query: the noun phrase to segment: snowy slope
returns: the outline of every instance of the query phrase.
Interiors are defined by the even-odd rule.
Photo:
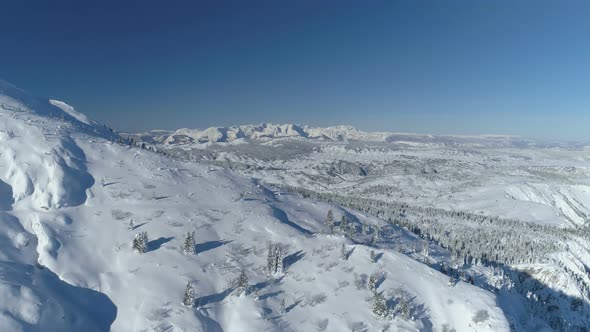
[[[0,331],[314,331],[325,326],[326,331],[360,330],[375,331],[390,326],[390,330],[419,331],[453,328],[459,331],[507,331],[508,323],[493,293],[462,282],[453,287],[447,285],[447,276],[393,249],[377,249],[383,254],[376,264],[369,261],[369,247],[354,243],[337,231],[333,236],[323,222],[329,208],[338,216],[345,214],[356,223],[365,222],[384,227],[383,221],[355,212],[285,194],[278,194],[248,179],[224,170],[192,163],[180,163],[151,152],[112,143],[113,134],[63,103],[40,101],[2,81],[0,88],[0,290]],[[405,319],[398,315],[392,320],[377,319],[371,311],[371,292],[356,281],[377,271],[383,277],[378,289],[395,304],[402,294],[413,303],[412,319]],[[273,276],[264,271],[267,243],[271,241],[286,244],[285,271]],[[247,271],[252,294],[237,296],[233,282],[242,267]],[[181,302],[187,280],[195,283],[198,305],[194,308],[184,307]],[[131,250],[131,241],[139,231],[147,231],[149,238],[148,252],[140,254]],[[197,255],[182,253],[183,236],[190,231],[196,231]],[[343,242],[351,252],[349,260],[343,260],[339,249]],[[395,229],[399,237],[418,241],[400,229]],[[483,322],[473,320],[478,312],[485,312]],[[284,314],[279,310],[283,299],[286,305]],[[128,225],[133,218],[135,224],[132,230]]]

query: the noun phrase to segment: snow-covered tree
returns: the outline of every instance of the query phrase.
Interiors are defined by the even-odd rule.
[[[341,222],[340,227],[342,231],[344,231],[348,228],[346,215],[343,214],[341,218]]]
[[[278,244],[268,243],[267,267],[267,271],[272,274],[279,272],[283,272],[284,249],[282,245]]]
[[[193,285],[191,281],[188,281],[187,284],[183,300],[183,305],[190,307],[194,306],[195,300],[195,291]]]
[[[373,298],[372,310],[374,314],[378,317],[383,318],[387,318],[390,316],[389,309],[387,305],[387,303],[384,297],[381,293],[375,293],[374,300]]]
[[[276,270],[276,261],[275,257],[274,244],[269,242],[267,246],[267,263],[266,268],[267,272],[271,273],[271,274],[275,272]]]
[[[194,232],[188,232],[185,238],[183,248],[183,252],[186,254],[194,254],[196,249],[194,233],[196,232],[192,231]]]
[[[236,287],[239,295],[243,294],[247,295],[249,290],[248,279],[246,272],[244,267],[242,267],[240,273],[236,282]]]
[[[148,239],[147,232],[141,232],[137,234],[136,235],[133,241],[133,249],[140,253],[144,253],[147,252],[148,246]]]
[[[430,250],[429,245],[427,241],[423,241],[422,244],[422,254],[424,258],[424,259],[427,263],[429,260],[429,254]]]
[[[285,314],[286,312],[286,307],[285,300],[284,297],[281,301],[280,306],[280,312],[281,314]]]
[[[369,278],[368,285],[369,289],[372,293],[376,294],[377,290],[376,281],[377,283],[377,279],[375,275],[376,274],[371,274]]]
[[[399,301],[397,305],[397,308],[402,318],[409,320],[411,317],[411,312],[412,308],[410,303],[406,300],[404,296],[402,296]]]
[[[276,268],[275,273],[282,272],[283,272],[284,268],[283,264],[284,258],[284,249],[282,245],[276,243],[275,248],[275,255],[276,265],[275,263]]]
[[[448,284],[449,287],[453,287],[455,286],[457,282],[456,278],[452,275],[449,277]]]
[[[345,243],[342,243],[341,245],[341,249],[340,251],[342,252],[340,252],[342,259],[347,260],[348,258],[348,254]]]
[[[134,230],[135,228],[135,224],[133,218],[131,218],[129,223],[128,228],[130,230]]]
[[[328,225],[330,225],[334,223],[334,220],[333,211],[330,209],[327,214],[326,221],[324,222]]]
[[[354,225],[351,227],[349,227],[349,231],[348,235],[351,240],[354,240],[355,227]]]
[[[332,210],[330,209],[328,212],[326,219],[326,224],[329,228],[331,232],[332,233],[333,233],[335,224],[334,222],[334,218]]]
[[[372,263],[375,263],[377,259],[374,250],[371,250],[370,254],[370,258]]]

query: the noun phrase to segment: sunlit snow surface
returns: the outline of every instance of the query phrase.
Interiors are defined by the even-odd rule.
[[[357,328],[374,331],[390,325],[391,330],[427,330],[447,326],[460,331],[472,331],[476,312],[485,310],[490,316],[478,325],[478,331],[508,330],[508,324],[492,293],[464,283],[449,288],[446,276],[394,250],[385,250],[377,263],[370,263],[368,247],[355,245],[340,234],[331,235],[323,222],[330,207],[338,217],[344,210],[288,194],[278,195],[245,177],[220,169],[193,163],[177,162],[155,153],[109,142],[112,133],[62,104],[42,102],[2,81],[0,104],[0,331],[311,331],[326,324],[327,331],[342,331]],[[413,319],[379,320],[372,314],[370,290],[355,287],[355,275],[376,273],[383,275],[379,289],[390,298],[403,294],[415,304]],[[280,242],[288,245],[285,273],[269,276],[264,270],[268,241]],[[232,286],[241,266],[245,267],[252,287],[252,294],[237,296]],[[131,243],[135,233],[146,230],[150,240],[147,254],[132,252]],[[198,306],[189,309],[181,304],[186,281],[194,281]],[[197,255],[185,255],[181,250],[184,233],[196,231]],[[382,221],[348,210],[348,215],[355,220],[384,225]],[[352,253],[347,261],[341,258],[340,247],[343,242]],[[414,241],[414,237],[398,229],[400,241]],[[282,299],[286,305],[286,313],[279,312]],[[131,231],[128,225],[132,218],[135,225]]]

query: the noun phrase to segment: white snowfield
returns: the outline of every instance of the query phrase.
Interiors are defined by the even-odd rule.
[[[493,293],[463,282],[451,287],[447,276],[395,250],[373,248],[380,256],[375,264],[369,260],[371,248],[351,242],[339,232],[332,234],[324,223],[328,210],[333,209],[337,221],[343,213],[353,221],[385,226],[383,221],[360,213],[301,198],[296,195],[274,192],[249,179],[218,168],[192,163],[181,163],[152,152],[112,143],[115,135],[63,103],[34,98],[0,80],[0,331],[358,331],[509,331],[508,323]],[[411,317],[377,318],[372,311],[372,294],[361,281],[373,272],[380,275],[378,289],[393,306],[402,296],[412,303]],[[271,275],[265,270],[268,242],[285,244],[284,271]],[[147,253],[135,253],[130,246],[135,234],[146,231],[149,241]],[[192,281],[197,294],[196,304],[193,308],[181,305],[187,281]],[[242,268],[246,271],[251,292],[238,296],[234,282]],[[182,252],[184,236],[193,230],[196,237],[196,255]],[[418,242],[414,236],[396,227],[393,232],[406,242]],[[340,252],[343,242],[350,257],[346,261]]]

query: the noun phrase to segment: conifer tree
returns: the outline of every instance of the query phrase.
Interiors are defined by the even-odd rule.
[[[148,241],[147,232],[141,232],[137,234],[136,235],[133,241],[133,249],[140,253],[144,253],[147,252],[148,246]]]
[[[334,221],[333,213],[331,209],[328,212],[326,219],[326,224],[329,228],[331,233],[333,233],[335,224]]]
[[[282,245],[278,244],[269,243],[268,246],[267,267],[267,271],[272,274],[279,272],[283,272],[284,266],[283,268],[284,254],[284,249]]]
[[[422,244],[422,254],[424,257],[425,262],[428,263],[429,261],[429,254],[430,250],[429,245],[427,241],[423,241]]]
[[[386,301],[384,297],[381,293],[376,293],[373,300],[372,310],[375,315],[381,318],[387,318],[389,315],[389,309],[387,305]]]
[[[326,224],[329,225],[333,224],[334,220],[333,213],[334,212],[330,209],[327,214],[326,220]]]
[[[280,306],[280,312],[281,314],[285,314],[286,313],[286,309],[285,300],[284,297],[281,301]]]
[[[266,266],[268,273],[272,273],[271,274],[276,272],[276,264],[274,244],[269,242],[268,245],[267,262],[267,266]]]
[[[372,263],[375,263],[377,259],[374,250],[371,250],[370,254],[370,258]]]
[[[195,302],[195,293],[193,285],[191,281],[188,281],[187,284],[183,300],[183,305],[187,306],[188,307],[193,307]]]
[[[183,249],[183,252],[186,254],[194,254],[195,252],[195,240],[194,233],[196,232],[192,231],[194,232],[188,232],[185,238]]]
[[[128,229],[130,230],[134,230],[135,228],[135,224],[133,219],[131,218],[129,223],[128,225]]]
[[[411,312],[411,307],[410,303],[406,300],[404,296],[403,295],[400,299],[400,301],[398,303],[398,310],[403,318],[407,320],[411,319],[410,318]]]
[[[283,266],[284,255],[283,248],[280,244],[276,244],[275,247],[275,273],[282,272],[283,272],[284,267]]]
[[[345,243],[342,243],[341,246],[341,257],[345,260],[349,259],[348,258],[348,253],[346,248]]]
[[[237,281],[237,286],[238,294],[240,295],[245,293],[247,296],[249,288],[248,282],[248,278],[244,267],[242,267],[239,275]]]
[[[370,291],[375,294],[377,293],[376,278],[375,274],[371,274],[369,278],[368,285]]]

